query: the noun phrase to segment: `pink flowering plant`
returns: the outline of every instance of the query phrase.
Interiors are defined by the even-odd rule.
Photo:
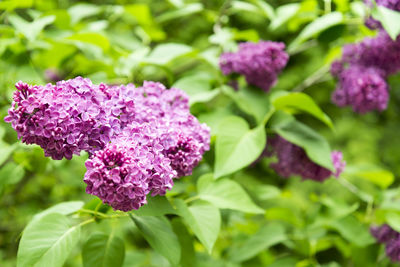
[[[46,1],[0,1],[1,112],[0,135],[0,266],[37,267],[85,266],[92,267],[163,266],[167,267],[242,266],[396,266],[400,263],[400,201],[398,176],[400,172],[399,106],[400,100],[400,1],[328,1],[306,0],[294,2],[254,0],[248,1],[109,1],[83,2],[50,0]]]

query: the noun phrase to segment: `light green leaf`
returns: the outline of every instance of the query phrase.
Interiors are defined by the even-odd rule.
[[[41,266],[46,267],[50,266],[55,267],[63,266],[64,263],[70,253],[75,247],[79,240],[80,236],[80,225],[71,226],[67,217],[58,213],[51,213],[44,216],[30,224],[26,228],[23,233],[19,246],[17,258],[17,266],[22,267],[34,266],[39,267]]]
[[[183,16],[188,16],[202,11],[204,6],[200,3],[191,3],[172,11],[166,12],[156,18],[157,22],[162,23],[175,19],[185,17]]]
[[[48,214],[53,213],[58,213],[63,215],[67,215],[75,212],[82,208],[84,204],[84,202],[80,201],[69,201],[67,202],[63,202],[55,205],[35,215],[32,220],[33,221],[37,220]]]
[[[264,149],[266,141],[266,137],[265,128],[263,124],[253,129],[249,129],[247,122],[243,119],[234,115],[223,120],[220,124],[216,141],[215,150],[215,169],[214,174],[216,179],[232,173],[254,162],[260,155]]]
[[[295,40],[289,45],[288,50],[290,51],[294,51],[297,47],[300,44],[310,38],[333,26],[340,24],[343,22],[343,17],[342,13],[338,12],[333,12],[326,14],[316,19],[305,27]]]
[[[357,246],[362,247],[375,243],[374,239],[369,232],[368,226],[364,225],[360,222],[353,216],[349,214],[349,216],[342,218],[338,220],[329,220],[328,225],[336,230],[346,239]]]
[[[173,43],[166,43],[168,44],[163,44],[159,45],[152,51],[148,57],[143,60],[143,63],[153,64],[160,65],[165,65],[177,58],[190,53],[193,52],[193,48],[189,46],[183,44]]]
[[[261,11],[264,15],[266,17],[270,19],[276,18],[275,17],[275,13],[274,9],[271,5],[264,1],[260,0],[252,0],[252,1],[256,6],[260,8],[260,13]]]
[[[276,30],[287,22],[294,16],[295,16],[298,11],[300,8],[300,4],[298,3],[292,3],[290,4],[282,5],[277,8],[275,14],[276,14],[269,27],[272,30]]]
[[[258,123],[262,122],[265,116],[270,110],[270,106],[268,96],[264,91],[260,90],[252,90],[251,88],[247,88],[243,90],[235,91],[231,87],[227,86],[222,86],[221,89],[223,93],[230,97],[241,110],[246,113],[254,117]]]
[[[192,205],[189,208],[184,201],[180,199],[176,199],[175,203],[180,215],[186,223],[192,230],[199,240],[205,246],[210,254],[217,238],[220,230],[221,221],[219,209],[209,203],[205,201],[197,201]]]
[[[189,105],[191,106],[196,103],[205,102],[209,101],[218,95],[220,92],[219,88],[211,90],[210,80],[210,76],[205,74],[200,73],[195,75],[186,76],[180,79],[173,84],[172,87],[178,88],[186,92],[189,96]]]
[[[250,259],[255,256],[262,251],[266,250],[270,247],[286,240],[287,238],[284,227],[280,224],[276,223],[272,223],[264,226],[256,233],[248,238],[240,247],[233,248],[229,251],[228,256],[231,260],[237,262],[241,262]]]
[[[206,175],[201,177],[198,181],[199,198],[208,201],[216,206],[220,208],[237,210],[250,213],[264,213],[265,211],[256,205],[251,199],[242,187],[236,182],[228,179],[224,179],[216,181],[210,175]]]
[[[379,20],[386,31],[394,41],[397,37],[400,33],[400,12],[398,11],[392,10],[383,6],[377,4],[376,8],[373,9],[372,14],[375,19]]]
[[[275,126],[274,130],[281,136],[290,142],[299,146],[303,148],[310,159],[316,163],[324,167],[333,171],[334,169],[331,158],[331,150],[329,145],[325,138],[324,138],[312,129],[305,125],[299,122],[294,120],[283,122]]]
[[[159,253],[169,260],[172,265],[176,265],[179,263],[181,255],[181,250],[180,245],[178,239],[176,235],[173,231],[171,226],[168,220],[163,217],[155,216],[148,216],[140,217],[130,214],[131,218],[139,229],[148,243]]]
[[[125,254],[125,248],[124,241],[120,238],[114,235],[107,235],[102,233],[98,233],[90,236],[90,237],[83,246],[82,251],[82,259],[84,267],[104,267],[113,266],[118,267],[122,266],[124,260]]]
[[[9,145],[5,143],[1,142],[0,151],[0,165],[1,165],[9,158],[13,151],[17,148],[17,144]]]
[[[288,93],[277,97],[272,100],[274,107],[278,110],[282,110],[286,111],[292,108],[306,112],[320,120],[328,126],[333,129],[333,125],[331,120],[319,107],[312,98],[305,94],[298,92],[293,93]]]
[[[97,14],[101,12],[101,7],[97,5],[85,3],[81,3],[73,6],[68,9],[68,13],[70,16],[71,20],[71,24],[75,24],[80,21],[84,18],[92,16]]]
[[[386,170],[374,165],[359,165],[357,166],[350,166],[346,167],[346,175],[349,175],[361,178],[369,181],[377,185],[383,189],[385,189],[391,185],[394,181],[395,178],[393,173],[387,170]]]
[[[55,16],[48,16],[40,18],[37,19],[32,22],[28,22],[21,18],[21,17],[14,15],[10,15],[8,19],[12,25],[30,41],[34,41],[43,29],[48,25],[54,22],[55,18]]]
[[[14,162],[10,162],[6,164],[0,169],[0,192],[5,185],[10,184],[15,184],[19,182],[23,177],[25,173],[23,166],[15,164]]]
[[[103,51],[108,51],[110,48],[110,43],[107,37],[101,34],[97,33],[91,33],[87,32],[89,33],[76,33],[66,38],[69,40],[72,40],[95,45],[103,49]]]
[[[399,232],[400,232],[400,213],[388,212],[385,216],[388,224],[395,230]]]
[[[176,214],[176,210],[173,208],[168,200],[165,196],[155,196],[153,197],[149,195],[148,194],[147,199],[148,203],[140,208],[135,212],[136,215],[141,216],[160,216],[168,214]]]

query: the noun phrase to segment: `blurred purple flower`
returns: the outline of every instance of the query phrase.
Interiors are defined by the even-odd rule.
[[[268,92],[271,87],[275,85],[278,75],[287,64],[289,56],[284,50],[286,44],[279,42],[265,41],[261,41],[257,43],[248,42],[239,44],[239,50],[235,53],[223,53],[220,58],[220,67],[224,75],[228,75],[232,73],[237,73],[245,76],[247,82],[252,85],[256,86]]]
[[[309,179],[321,182],[327,179],[331,176],[339,177],[343,171],[346,163],[343,160],[342,153],[338,151],[333,151],[331,156],[335,170],[335,173],[311,161],[306,154],[303,148],[289,142],[280,136],[274,136],[276,137],[269,138],[267,142],[267,149],[266,156],[277,156],[277,162],[270,164],[271,168],[275,170],[280,176],[287,178],[293,175],[301,176],[304,179]]]

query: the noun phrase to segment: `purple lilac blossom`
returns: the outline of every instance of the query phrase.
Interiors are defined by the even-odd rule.
[[[370,231],[372,235],[378,242],[383,244],[394,238],[396,238],[400,237],[400,234],[393,229],[388,225],[386,224],[384,224],[380,226],[372,226],[370,229]]]
[[[369,229],[371,233],[377,241],[382,244],[385,244],[386,247],[385,252],[386,250],[386,255],[394,262],[396,262],[400,261],[400,233],[393,229],[392,229],[389,225],[386,224],[379,226],[373,226]]]
[[[79,77],[71,80],[58,82],[56,85],[48,84],[44,86],[32,86],[22,82],[16,84],[17,89],[14,93],[14,100],[5,121],[10,122],[24,143],[29,144],[37,144],[43,148],[45,155],[58,160],[64,158],[71,159],[73,154],[79,155],[82,150],[92,152],[100,149],[109,138],[106,133],[99,133],[103,121],[105,120],[101,104],[104,100],[105,96],[94,87],[90,80]]]
[[[116,210],[128,211],[133,209],[137,209],[146,203],[146,195],[151,192],[152,196],[157,195],[164,195],[166,191],[172,188],[173,184],[172,179],[177,176],[176,172],[171,168],[170,160],[161,153],[163,149],[157,134],[150,123],[132,123],[118,136],[102,150],[95,152],[93,156],[88,159],[85,164],[87,169],[84,180],[87,185],[86,192],[97,196]]]
[[[400,237],[396,237],[398,238],[394,238],[388,241],[386,245],[386,255],[394,262],[399,262],[400,260]]]
[[[343,49],[343,54],[341,59],[334,62],[331,66],[331,74],[338,79],[338,85],[336,90],[332,96],[332,101],[337,105],[341,107],[349,105],[352,106],[354,111],[360,113],[365,113],[374,110],[382,111],[386,109],[389,98],[389,88],[386,81],[387,76],[396,73],[400,71],[400,36],[395,42],[390,38],[386,32],[382,30],[375,38],[365,38],[361,43],[346,45]]]
[[[261,41],[257,43],[247,42],[239,44],[239,50],[234,53],[223,53],[220,58],[220,67],[224,75],[228,75],[232,73],[237,73],[245,76],[247,83],[258,87],[268,92],[271,87],[275,85],[278,75],[287,64],[289,56],[284,50],[286,44],[279,42],[265,41]]]
[[[332,100],[337,106],[342,107],[350,105],[354,111],[362,114],[373,110],[384,111],[387,107],[389,96],[389,88],[379,69],[373,68],[362,68],[356,65],[357,66],[352,66],[347,69],[342,71],[339,76],[339,84],[332,96]]]
[[[173,185],[172,179],[190,175],[193,169],[200,161],[205,151],[209,150],[210,129],[204,124],[200,124],[196,118],[190,114],[188,96],[181,90],[174,88],[168,89],[160,83],[152,82],[144,82],[143,86],[137,88],[132,84],[117,86],[93,85],[90,80],[79,77],[71,80],[57,82],[57,85],[32,86],[19,82],[16,86],[18,90],[14,93],[14,101],[5,120],[11,123],[24,143],[40,145],[44,150],[46,156],[50,156],[54,159],[71,158],[73,154],[79,154],[83,150],[89,152],[90,156],[86,163],[87,171],[84,180],[87,184],[87,192],[97,196],[116,209],[125,211],[138,208],[146,202],[146,195],[150,192],[154,195],[164,195]]]
[[[291,143],[280,136],[274,136],[276,137],[269,138],[267,142],[267,156],[277,156],[277,162],[270,164],[271,168],[275,170],[280,176],[287,178],[293,175],[301,176],[304,179],[309,179],[322,182],[332,176],[339,177],[343,171],[346,163],[343,160],[342,153],[338,151],[333,151],[331,156],[335,170],[335,173],[311,161],[306,154],[303,148]]]

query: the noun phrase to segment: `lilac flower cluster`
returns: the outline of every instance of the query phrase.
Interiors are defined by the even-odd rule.
[[[59,82],[55,85],[33,86],[21,82],[17,83],[13,103],[5,120],[11,123],[24,143],[31,144],[39,144],[44,150],[46,155],[54,159],[71,158],[73,154],[79,155],[82,150],[88,152],[90,156],[86,163],[87,170],[84,180],[87,185],[87,192],[99,197],[115,209],[126,211],[138,208],[146,203],[146,195],[150,192],[154,195],[162,195],[173,186],[173,178],[190,175],[193,169],[200,161],[204,152],[209,149],[209,128],[204,124],[200,124],[196,118],[190,114],[187,94],[176,88],[166,89],[162,84],[153,82],[144,82],[143,86],[137,88],[132,84],[117,86],[95,85],[88,79],[78,78]]]
[[[379,243],[387,245],[386,246],[386,254],[393,262],[400,261],[400,233],[391,228],[389,225],[385,224],[378,227],[376,226],[371,227],[370,230],[371,233]]]
[[[301,176],[304,179],[309,179],[322,182],[331,176],[339,177],[344,170],[345,166],[343,159],[342,153],[338,151],[333,151],[331,155],[332,161],[335,169],[335,173],[311,161],[306,154],[303,148],[291,143],[280,136],[274,136],[276,137],[269,138],[267,142],[267,156],[276,156],[278,161],[269,165],[281,176],[287,178],[293,175]]]
[[[387,76],[396,73],[400,71],[400,35],[395,42],[389,36],[383,29],[375,38],[365,38],[361,43],[346,45],[343,50],[343,55],[341,59],[333,63],[331,67],[331,72],[333,76],[337,78],[339,83],[336,90],[332,96],[332,101],[337,105],[341,107],[350,105],[356,113],[365,113],[374,110],[382,111],[386,109],[389,98],[389,88],[386,81]]]
[[[237,73],[245,76],[247,83],[258,87],[268,92],[271,87],[275,85],[278,75],[287,64],[289,56],[284,50],[286,44],[279,42],[265,41],[261,41],[257,43],[247,42],[239,44],[239,50],[235,53],[223,53],[220,58],[220,68],[225,75],[228,75],[232,73]]]

